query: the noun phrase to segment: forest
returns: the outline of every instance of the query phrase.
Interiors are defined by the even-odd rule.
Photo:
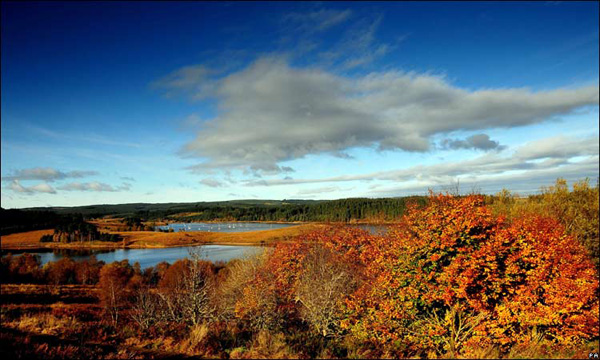
[[[122,217],[126,218],[127,226],[137,230],[143,228],[141,221],[167,220],[181,222],[204,221],[277,221],[348,222],[355,221],[390,222],[402,215],[407,202],[416,201],[424,203],[427,198],[422,196],[400,198],[356,198],[322,201],[288,200],[279,201],[265,200],[193,203],[183,204],[143,204],[97,205],[83,207],[61,208],[41,208],[17,210],[2,210],[4,214],[9,212],[13,218],[18,218],[21,227],[17,229],[8,217],[2,224],[3,234],[44,228],[53,222],[57,223],[74,216],[81,216],[86,220],[105,216]]]
[[[92,259],[79,262],[67,258],[41,266],[39,258],[28,254],[1,258],[2,306],[1,351],[16,357],[63,358],[99,357],[120,358],[159,358],[173,356],[194,356],[217,358],[587,358],[590,352],[598,352],[599,332],[598,224],[599,208],[598,185],[592,187],[586,179],[569,185],[561,179],[535,196],[522,197],[505,190],[495,195],[432,193],[425,200],[406,201],[386,234],[374,234],[339,223],[269,248],[260,255],[218,264],[201,260],[201,253],[190,253],[190,258],[145,269],[126,261],[107,264]]]
[[[99,232],[96,226],[85,221],[81,215],[74,215],[72,216],[62,216],[62,218],[54,228],[54,233],[51,235],[43,235],[40,240],[40,242],[60,242],[64,243],[79,242],[103,241],[116,242],[121,240],[120,235],[107,233]]]

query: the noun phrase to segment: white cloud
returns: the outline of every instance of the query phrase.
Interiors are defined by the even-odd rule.
[[[2,181],[23,180],[35,180],[54,181],[69,178],[78,178],[99,174],[95,171],[75,171],[65,172],[49,167],[35,167],[37,168],[22,169],[14,171],[7,176],[2,177]]]
[[[19,180],[15,180],[10,181],[12,182],[6,188],[16,192],[25,194],[44,193],[55,194],[56,192],[53,187],[46,183],[42,183],[27,187],[22,185]]]
[[[354,188],[341,188],[337,186],[326,186],[328,187],[323,187],[307,189],[302,189],[297,191],[297,195],[301,196],[306,195],[313,195],[326,193],[337,192],[350,191]]]
[[[242,169],[270,173],[282,171],[279,162],[301,158],[310,154],[343,154],[348,148],[369,147],[381,150],[398,150],[422,152],[430,150],[430,136],[458,131],[480,131],[497,128],[508,128],[540,123],[571,112],[583,106],[598,104],[598,86],[535,92],[525,89],[495,89],[467,90],[452,85],[442,77],[424,74],[405,73],[396,71],[373,73],[354,78],[337,75],[317,68],[293,68],[280,58],[269,57],[258,60],[246,68],[215,81],[211,95],[218,99],[218,116],[206,122],[195,140],[185,145],[181,152],[183,156],[202,159],[201,163],[190,168],[197,171],[212,169]]]
[[[131,188],[131,184],[125,183],[117,187],[113,187],[113,186],[105,183],[95,182],[79,183],[81,182],[72,182],[58,187],[58,189],[68,191],[82,191],[105,192],[109,192],[126,191]]]
[[[376,180],[408,183],[396,189],[422,188],[434,184],[440,185],[452,182],[458,178],[470,178],[472,182],[481,181],[507,181],[512,177],[517,178],[521,177],[532,178],[543,176],[557,178],[568,172],[579,178],[598,174],[599,136],[584,138],[574,138],[562,136],[558,136],[530,142],[516,149],[512,155],[506,156],[500,153],[488,153],[468,160],[453,162],[447,162],[425,166],[419,165],[402,169],[355,175],[348,175],[325,178],[309,179],[278,179],[246,181],[245,186],[268,186],[357,181],[369,181]],[[389,192],[388,188],[377,191]]]

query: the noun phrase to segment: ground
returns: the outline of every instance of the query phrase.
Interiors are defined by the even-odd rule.
[[[267,245],[275,242],[288,240],[302,234],[315,230],[324,225],[314,224],[302,224],[279,229],[234,233],[204,232],[180,232],[166,233],[150,231],[108,231],[99,226],[99,230],[120,235],[124,240],[116,243],[95,241],[90,243],[86,242],[60,243],[43,243],[39,241],[42,235],[53,234],[53,229],[39,230],[13,234],[2,236],[0,241],[2,250],[31,250],[43,248],[135,248],[158,248],[184,246],[196,244],[243,245]]]

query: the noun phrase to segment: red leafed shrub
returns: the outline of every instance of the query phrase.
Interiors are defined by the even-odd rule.
[[[511,223],[493,215],[483,204],[483,196],[456,197],[448,195],[431,195],[427,207],[413,209],[404,217],[400,226],[379,240],[370,257],[366,272],[373,281],[367,282],[346,302],[347,316],[343,324],[354,336],[365,342],[371,342],[405,355],[412,355],[431,351],[467,354],[472,344],[497,346],[506,349],[515,344],[531,341],[532,337],[555,344],[574,345],[598,334],[598,282],[593,265],[582,247],[567,234],[557,220],[528,216]]]

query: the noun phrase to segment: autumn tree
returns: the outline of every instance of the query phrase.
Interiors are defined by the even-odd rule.
[[[119,320],[119,315],[130,294],[129,282],[133,275],[133,270],[126,260],[120,262],[116,262],[103,266],[100,272],[99,281],[99,294],[101,303],[112,322],[116,326]]]
[[[54,284],[72,284],[76,283],[77,265],[75,261],[68,257],[64,257],[54,262],[50,262],[45,265],[44,270],[45,270],[47,279]]]
[[[93,255],[87,259],[79,263],[77,267],[76,276],[77,282],[85,285],[90,284],[97,284],[99,280],[100,271],[104,264],[104,261],[98,261],[96,257]]]

